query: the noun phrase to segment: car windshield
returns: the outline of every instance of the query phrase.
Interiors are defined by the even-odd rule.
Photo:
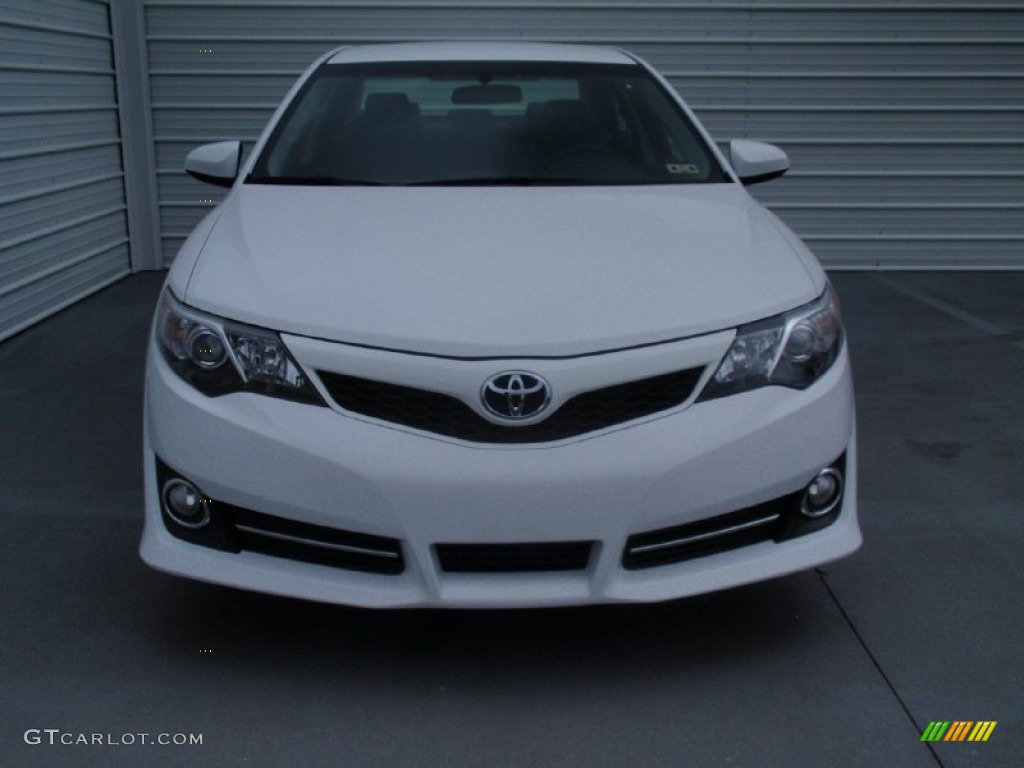
[[[683,111],[648,72],[640,66],[527,62],[411,62],[379,64],[324,65],[310,78],[287,109],[247,178],[248,183],[326,185],[563,185],[627,185],[720,182],[726,180],[721,169]]]

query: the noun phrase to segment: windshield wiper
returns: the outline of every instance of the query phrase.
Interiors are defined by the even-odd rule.
[[[492,177],[474,177],[430,180],[410,182],[408,186],[537,186],[550,185],[554,186],[565,185],[598,185],[611,183],[590,178],[527,176],[494,176]]]
[[[421,181],[407,181],[387,182],[353,179],[329,176],[262,176],[250,175],[245,182],[257,184],[315,186],[388,186],[401,187],[412,186],[416,187],[425,186],[536,186],[605,185],[618,184],[623,182],[597,180],[592,178],[525,176],[503,176],[430,179]]]
[[[256,176],[251,174],[246,180],[247,183],[280,185],[321,186],[377,186],[384,185],[384,183],[367,180],[348,179],[330,176]]]

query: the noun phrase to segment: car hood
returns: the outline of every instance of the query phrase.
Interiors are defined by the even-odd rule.
[[[436,355],[475,357],[574,355],[674,339],[733,327],[811,301],[823,288],[824,276],[792,235],[736,184],[630,187],[294,187],[242,184],[225,201],[189,277],[184,301],[199,309],[276,330],[344,342]]]

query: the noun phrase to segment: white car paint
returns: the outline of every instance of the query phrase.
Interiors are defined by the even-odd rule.
[[[578,354],[696,335],[739,325],[812,301],[824,289],[825,277],[818,266],[810,266],[780,234],[767,214],[739,184],[610,188],[439,188],[428,194],[416,187],[350,188],[299,188],[251,185],[238,187],[220,209],[220,218],[181,294],[187,304],[216,314],[296,334],[381,347],[455,356]]]

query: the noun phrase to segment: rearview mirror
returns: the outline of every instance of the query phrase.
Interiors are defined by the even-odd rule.
[[[744,185],[756,184],[782,176],[790,167],[789,159],[786,153],[777,146],[762,142],[743,139],[733,139],[729,146],[731,163],[734,171]]]
[[[184,167],[187,173],[200,181],[224,187],[231,187],[238,174],[241,151],[241,142],[236,140],[213,143],[200,146],[190,151],[185,160]]]
[[[496,105],[520,103],[522,99],[522,90],[516,85],[473,85],[456,88],[453,92],[451,99],[452,103],[458,105]]]

